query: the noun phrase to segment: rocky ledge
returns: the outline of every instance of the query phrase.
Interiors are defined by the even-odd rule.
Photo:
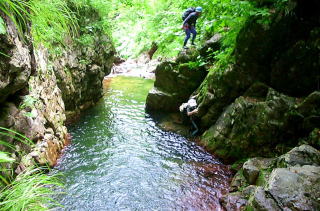
[[[320,210],[320,152],[314,148],[308,145],[302,145],[291,150],[291,151],[276,158],[264,158],[258,157],[250,159],[245,162],[243,166],[234,177],[231,183],[232,192],[222,198],[221,202],[227,210],[303,210]]]

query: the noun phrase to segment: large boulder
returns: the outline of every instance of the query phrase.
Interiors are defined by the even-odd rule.
[[[277,203],[272,197],[272,196],[261,187],[257,187],[253,195],[250,199],[247,207],[250,207],[251,209],[252,210],[267,211],[271,210],[276,211],[280,211],[282,210],[278,204]]]
[[[201,127],[206,129],[213,125],[217,120],[226,107],[230,105],[237,98],[243,94],[248,88],[253,83],[252,78],[242,71],[233,66],[223,72],[216,71],[214,70],[210,70],[209,74],[201,85],[198,91],[199,95],[197,98],[197,101],[199,105],[198,110],[199,110],[198,115],[201,119]]]
[[[150,111],[155,110],[167,111],[178,112],[178,108],[182,103],[186,102],[189,97],[200,84],[206,76],[207,72],[204,68],[200,67],[194,67],[189,63],[185,63],[181,64],[173,62],[164,62],[157,66],[155,73],[156,81],[155,79],[154,87],[149,93],[147,97],[146,104],[146,109]]]
[[[272,163],[275,160],[271,158],[253,158],[251,159],[250,159],[244,163],[242,168],[244,177],[248,183],[248,184],[252,185],[256,184],[256,182],[258,178],[259,175],[261,175],[261,170],[269,168]]]
[[[277,166],[285,167],[309,165],[320,166],[320,152],[314,148],[308,145],[302,145],[294,148],[287,153],[277,158]]]
[[[210,150],[223,159],[232,160],[248,157],[261,156],[271,157],[275,152],[276,145],[283,143],[290,145],[297,144],[288,142],[288,134],[287,129],[290,128],[287,124],[287,117],[286,113],[295,105],[295,99],[281,94],[270,88],[264,101],[258,101],[257,99],[248,97],[240,97],[223,112],[215,124],[206,131],[201,138],[201,142]]]
[[[301,167],[291,167],[287,169],[278,168],[273,170],[270,177],[266,191],[271,194],[273,199],[280,205],[282,209],[286,208],[292,210],[316,210],[320,209],[320,204],[319,200],[320,194],[320,167],[306,165]]]
[[[215,35],[205,42],[204,44],[199,51],[201,57],[205,58],[212,57],[214,57],[210,54],[212,54],[221,48],[221,40],[222,36],[219,34],[215,34]]]

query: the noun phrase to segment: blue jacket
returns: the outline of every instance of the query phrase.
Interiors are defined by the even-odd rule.
[[[189,24],[187,25],[191,26],[195,26],[196,24],[196,22],[199,16],[198,16],[197,12],[194,12],[190,13],[188,17],[184,20],[183,25]]]

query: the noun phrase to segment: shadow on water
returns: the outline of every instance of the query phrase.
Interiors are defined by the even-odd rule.
[[[117,77],[104,82],[105,96],[95,107],[86,111],[77,123],[68,128],[73,137],[72,143],[66,148],[53,173],[62,173],[65,185],[63,190],[66,194],[59,195],[57,199],[64,207],[56,210],[220,210],[219,198],[223,192],[227,191],[230,174],[228,167],[222,164],[199,146],[180,135],[160,129],[154,121],[144,112],[145,102],[148,91],[153,86],[153,81],[139,78]]]

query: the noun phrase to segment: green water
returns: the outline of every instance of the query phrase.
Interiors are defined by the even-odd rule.
[[[57,210],[220,210],[218,201],[221,194],[228,187],[229,172],[226,167],[194,143],[175,133],[163,131],[144,110],[146,95],[153,85],[153,81],[139,78],[115,77],[105,84],[105,95],[95,107],[86,111],[78,122],[70,127],[69,130],[73,138],[71,143],[66,149],[54,170],[55,173],[63,173],[65,186],[63,190],[65,194],[58,196],[58,200],[64,207]]]

